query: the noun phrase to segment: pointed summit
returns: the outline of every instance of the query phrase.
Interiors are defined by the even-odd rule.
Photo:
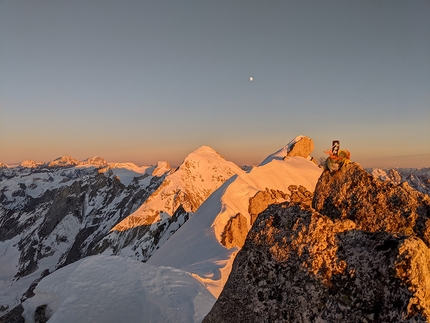
[[[203,146],[188,155],[180,166],[174,171],[166,175],[162,183],[146,200],[137,210],[112,228],[110,234],[99,243],[99,252],[125,256],[131,256],[135,259],[146,261],[152,253],[176,232],[213,192],[233,176],[244,173],[242,169],[233,163],[225,160],[216,151],[209,147]]]
[[[208,155],[215,155],[221,158],[223,158],[218,152],[211,147],[209,146],[201,146],[187,156],[197,155],[195,154]]]
[[[161,214],[173,215],[177,208],[181,205],[186,212],[195,212],[204,200],[215,190],[228,179],[235,174],[244,172],[237,165],[224,159],[214,150],[207,146],[203,146],[188,155],[176,171],[166,177],[163,183],[148,199],[139,209],[114,227],[112,231],[124,231],[137,226],[146,225],[150,225],[155,221],[159,221]]]

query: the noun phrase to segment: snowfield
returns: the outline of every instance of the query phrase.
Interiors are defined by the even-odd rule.
[[[114,256],[91,256],[60,269],[44,278],[37,286],[35,290],[35,296],[26,300],[23,304],[26,323],[33,323],[35,310],[38,306],[47,304],[46,312],[50,318],[48,323],[72,323],[101,322],[105,323],[132,322],[152,323],[159,322],[201,322],[216,300],[206,288],[189,274],[177,269],[162,267],[155,267],[129,258]]]

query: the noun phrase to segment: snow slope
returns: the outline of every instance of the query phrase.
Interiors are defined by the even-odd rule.
[[[216,299],[208,292],[204,286],[187,273],[176,269],[164,267],[155,267],[128,258],[112,256],[91,256],[60,269],[40,281],[35,290],[35,296],[26,300],[23,304],[26,323],[33,323],[35,310],[38,306],[48,304],[45,312],[49,318],[49,323],[101,322],[105,323],[130,322],[185,322],[200,322],[209,311]]]
[[[302,185],[312,192],[322,171],[314,163],[303,157],[291,157],[284,160],[280,158],[274,158],[258,167],[253,168],[250,173],[241,173],[233,177],[223,185],[208,198],[191,218],[158,250],[152,256],[146,263],[157,266],[170,266],[192,273],[205,284],[214,296],[218,297],[229,275],[233,261],[239,249],[238,247],[228,249],[221,244],[221,236],[226,227],[227,222],[239,213],[247,218],[248,230],[250,229],[249,199],[259,191],[270,189],[288,192],[289,185]]]

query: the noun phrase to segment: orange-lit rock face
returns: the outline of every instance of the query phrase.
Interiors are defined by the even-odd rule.
[[[428,210],[430,203],[430,197],[413,189],[405,182],[399,185],[394,185],[390,183],[382,183],[366,172],[357,163],[351,163],[336,173],[324,172],[321,176],[316,186],[313,204],[314,209],[334,219],[350,219],[355,222],[359,230],[374,232],[383,230],[392,233],[415,234],[420,237],[430,246],[428,227]]]
[[[398,185],[381,183],[356,164],[348,164],[335,174],[327,171],[322,174],[316,188],[312,207],[302,201],[271,205],[257,217],[242,249],[237,255],[232,271],[221,295],[204,322],[407,322],[425,322],[430,320],[430,268],[428,261],[430,254],[428,239],[430,208],[429,196],[413,190],[405,184]]]

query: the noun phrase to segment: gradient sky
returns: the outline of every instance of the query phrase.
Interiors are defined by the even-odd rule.
[[[192,151],[203,145],[209,145],[227,159],[240,164],[256,164],[298,135],[306,135],[315,140],[314,157],[319,158],[335,138],[341,140],[341,147],[351,150],[351,159],[367,167],[430,167],[430,1],[426,0],[291,0],[276,1],[266,0],[173,0],[169,1],[107,0],[1,0],[0,5],[0,161],[11,164],[27,159],[46,161],[68,154],[81,160],[98,155],[109,161],[130,161],[142,165],[154,164],[159,160],[166,160],[176,166]]]

